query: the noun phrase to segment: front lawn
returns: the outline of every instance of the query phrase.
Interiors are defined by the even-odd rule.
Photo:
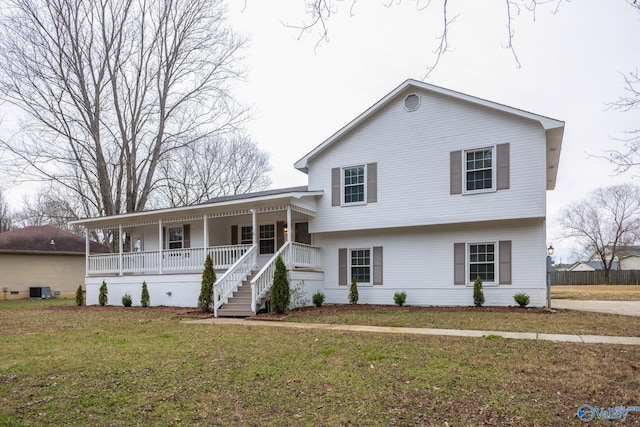
[[[636,285],[575,285],[571,286],[567,285],[552,285],[551,290],[552,298],[582,300],[620,301],[640,301],[640,286]]]
[[[419,336],[181,323],[174,308],[58,307],[59,301],[39,302],[0,302],[0,426],[98,425],[113,426],[146,425],[233,426],[334,425],[499,425],[579,425],[575,410],[583,403],[605,406],[638,404],[640,347],[629,346],[573,344],[501,339]],[[630,413],[628,424],[640,422],[640,414]]]

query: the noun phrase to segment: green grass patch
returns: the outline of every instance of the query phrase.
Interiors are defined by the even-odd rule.
[[[604,406],[637,404],[639,347],[629,346],[593,345],[495,339],[402,335],[228,325],[185,324],[169,309],[57,307],[55,302],[18,305],[0,303],[0,426],[101,425],[279,426],[286,425],[452,425],[576,425],[576,407],[585,402]],[[638,416],[630,413],[628,422],[636,422]]]
[[[553,285],[551,289],[552,298],[559,299],[584,300],[617,301],[640,301],[640,285],[571,285]]]

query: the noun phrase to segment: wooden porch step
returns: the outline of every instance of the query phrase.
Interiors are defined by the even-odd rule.
[[[258,270],[255,270],[247,277],[229,299],[227,303],[223,304],[218,310],[218,317],[244,317],[253,315],[251,308],[251,301],[252,295],[250,283],[253,278],[257,274]]]

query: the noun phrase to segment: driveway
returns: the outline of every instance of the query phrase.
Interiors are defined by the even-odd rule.
[[[565,309],[582,311],[586,311],[633,316],[640,316],[640,301],[598,301],[580,300],[558,299],[551,299],[551,309]]]

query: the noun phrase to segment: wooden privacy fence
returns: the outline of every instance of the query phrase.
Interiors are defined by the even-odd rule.
[[[604,270],[596,270],[594,271],[551,271],[551,285],[600,285],[605,284]],[[614,285],[640,285],[640,270],[611,270],[609,274],[609,284]]]

